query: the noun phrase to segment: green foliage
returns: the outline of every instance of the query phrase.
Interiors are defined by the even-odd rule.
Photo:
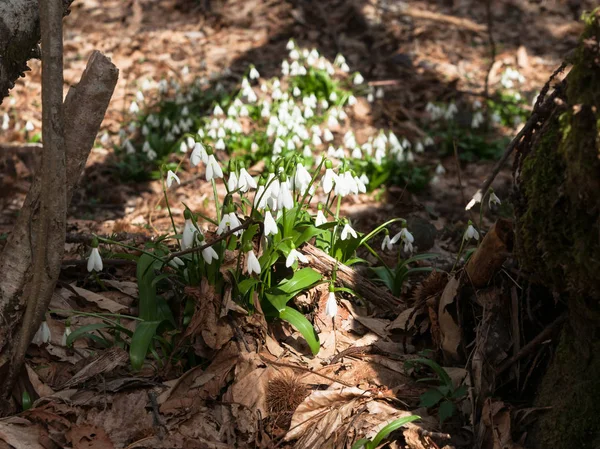
[[[419,254],[408,259],[400,261],[394,269],[392,270],[385,266],[381,266],[371,267],[372,272],[377,276],[376,280],[384,284],[390,291],[393,295],[398,297],[401,295],[404,283],[409,276],[417,273],[430,272],[434,269],[430,267],[417,267],[411,268],[410,265],[420,260],[424,260],[433,258],[437,256],[436,254]]]
[[[417,415],[412,415],[397,419],[391,422],[381,429],[372,440],[365,438],[361,439],[357,441],[352,445],[352,449],[374,449],[378,447],[384,439],[388,437],[391,433],[399,429],[405,425],[416,420],[421,419],[421,417]]]
[[[428,408],[438,406],[438,414],[441,425],[457,412],[456,403],[462,400],[467,395],[467,388],[464,384],[455,389],[451,379],[447,372],[439,364],[432,360],[427,358],[418,358],[405,362],[406,368],[414,368],[418,365],[423,365],[431,369],[437,376],[433,378],[430,377],[417,380],[420,382],[436,382],[438,385],[427,391],[420,396],[420,406]]]

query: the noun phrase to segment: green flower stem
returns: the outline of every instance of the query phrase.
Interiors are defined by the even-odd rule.
[[[464,236],[463,236],[457,257],[455,262],[452,268],[451,272],[455,272],[454,271],[460,259],[460,257],[462,253],[465,241],[465,240]]]
[[[174,235],[177,235],[178,232],[174,221],[173,214],[172,214],[169,202],[167,192],[166,181],[165,183],[164,177],[161,169],[161,173],[162,187],[166,205],[172,226],[173,227]],[[177,238],[178,245],[181,250],[181,241]]]
[[[395,222],[402,221],[402,222],[406,222],[406,220],[402,218],[396,218],[389,220],[376,228],[364,237],[362,239],[359,245],[363,245],[376,235],[383,230],[389,225]]]
[[[363,243],[364,247],[380,262],[389,274],[394,278],[394,274],[391,270],[379,255],[371,246],[366,243]]]
[[[220,219],[221,219],[220,215],[219,200],[217,190],[216,182],[214,178],[211,180],[215,202],[216,213],[217,223],[220,223]]]

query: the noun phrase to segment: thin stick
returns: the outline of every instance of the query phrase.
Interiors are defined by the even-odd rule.
[[[516,354],[503,363],[496,371],[496,376],[498,376],[508,369],[515,363],[531,353],[538,346],[545,340],[549,338],[567,319],[567,315],[566,314],[559,317],[549,325],[532,340],[527,344]]]

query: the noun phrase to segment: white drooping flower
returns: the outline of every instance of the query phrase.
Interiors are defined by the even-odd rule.
[[[328,297],[326,304],[325,312],[328,317],[334,318],[337,314],[338,307],[334,291],[330,291]]]
[[[355,230],[354,230],[347,222],[341,232],[341,237],[340,235],[341,240],[347,240],[351,235],[353,238],[357,238],[357,234]]]
[[[292,94],[295,97],[297,97],[301,95],[301,91],[296,85],[293,89]]]
[[[219,116],[223,116],[225,115],[223,109],[217,104],[214,109],[212,114],[218,117]]]
[[[259,261],[255,255],[253,250],[251,250],[246,253],[246,267],[248,275],[251,275],[253,272],[260,276],[261,271],[261,267]]]
[[[436,165],[435,174],[438,175],[442,175],[446,173],[446,169],[444,167],[441,163],[438,163],[437,167]]]
[[[129,112],[132,114],[136,114],[139,112],[139,108],[138,104],[134,101],[132,101],[129,108]]]
[[[471,125],[471,127],[475,129],[481,127],[479,126],[485,122],[484,117],[481,111],[476,111],[473,115]]]
[[[196,234],[198,231],[194,225],[191,219],[187,218],[185,221],[181,244],[183,250],[189,249],[193,246]]]
[[[357,102],[357,100],[355,96],[354,95],[350,95],[347,101],[349,106],[354,106]]]
[[[278,229],[277,224],[270,211],[268,209],[265,213],[264,220],[264,235],[266,236],[271,235],[275,235],[278,233]]]
[[[403,227],[401,231],[394,236],[390,241],[392,244],[396,244],[400,239],[404,244],[404,252],[412,252],[413,248],[414,236],[409,232],[407,228]]]
[[[477,242],[479,239],[479,235],[478,231],[474,228],[471,222],[469,220],[469,224],[468,227],[463,236],[463,238],[466,242],[472,238],[476,240]]]
[[[222,178],[223,176],[223,172],[214,155],[208,155],[208,160],[206,166],[206,180],[209,181],[213,179]]]
[[[323,137],[326,142],[329,142],[334,140],[334,137],[332,133],[329,129],[326,128],[323,133]]]
[[[62,336],[61,341],[61,346],[67,346],[67,341],[68,337],[71,333],[71,329],[69,325],[65,325],[65,330]]]
[[[40,325],[33,338],[32,343],[39,346],[50,341],[51,335],[49,327],[45,319]]]
[[[224,140],[221,138],[219,138],[215,145],[215,149],[220,150],[225,150],[226,146]]]
[[[250,188],[255,189],[257,188],[257,184],[254,178],[249,174],[245,168],[241,168],[238,179],[238,187],[241,192],[247,192]]]
[[[172,268],[177,269],[180,267],[185,265],[185,263],[179,257],[175,257],[168,263]]]
[[[337,176],[336,175],[331,168],[327,168],[324,175],[322,179],[322,184],[323,190],[325,194],[329,194],[333,187],[334,181],[337,181]]]
[[[180,184],[180,180],[178,176],[171,170],[169,170],[167,174],[167,177],[166,182],[167,188],[170,188],[172,185],[173,181],[176,181],[179,186]]]
[[[27,121],[25,126],[25,130],[28,132],[30,132],[34,131],[35,127],[31,121]]]
[[[290,267],[295,263],[293,262],[299,261],[303,263],[308,263],[308,260],[305,255],[304,255],[295,249],[291,249],[286,259],[286,267]]]
[[[228,231],[237,227],[241,226],[241,223],[237,217],[234,212],[230,212],[223,215],[222,219],[219,225],[216,234],[220,235],[227,230]],[[236,235],[238,235],[242,232],[237,230]]]
[[[353,79],[353,83],[356,85],[360,85],[361,84],[365,81],[364,80],[363,76],[359,73],[357,72]]]
[[[294,180],[294,187],[303,195],[305,194],[312,179],[311,175],[304,166],[300,163],[298,163],[296,169]]]
[[[472,198],[465,208],[465,210],[469,210],[476,204],[482,201],[482,195],[481,190],[478,190]]]
[[[205,262],[210,265],[211,264],[213,260],[218,260],[218,255],[214,249],[213,250],[212,246],[209,246],[204,249],[201,252],[202,257]]]
[[[236,190],[238,187],[238,178],[235,172],[236,171],[232,171],[229,176],[227,184],[229,192]]]
[[[201,162],[208,164],[208,155],[204,147],[200,142],[196,142],[193,150],[190,157],[190,161],[193,166],[197,166]]]
[[[393,247],[393,244],[388,234],[386,234],[384,238],[382,243],[381,248],[382,251],[386,249],[389,251],[391,251]]]
[[[103,265],[101,257],[99,251],[97,247],[93,247],[90,254],[88,258],[87,268],[88,272],[96,271],[99,272],[103,270]]]
[[[277,209],[291,209],[294,207],[294,203],[292,193],[291,194],[289,183],[286,181],[281,181],[279,188],[279,193],[277,197]]]
[[[327,219],[324,214],[322,210],[318,209],[317,214],[315,220],[315,226],[319,227],[320,226],[325,223],[327,223]]]
[[[255,80],[259,78],[260,76],[259,72],[258,71],[255,67],[252,67],[249,72],[249,75],[248,75],[251,80]]]
[[[492,205],[492,204],[501,205],[501,201],[496,194],[492,191],[491,190],[488,202],[488,205],[491,209]]]

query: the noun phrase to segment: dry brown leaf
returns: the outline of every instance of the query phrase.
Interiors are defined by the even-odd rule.
[[[0,420],[0,440],[11,446],[13,449],[46,449],[39,442],[41,436],[45,433],[40,426],[33,425],[27,420],[20,418],[10,418],[5,420]]]
[[[78,426],[74,426],[65,434],[74,449],[114,449],[114,445],[108,436],[105,430],[101,427],[100,427],[83,424]]]
[[[128,307],[104,296],[76,286],[71,284],[71,287],[76,294],[93,304],[97,305],[100,309],[105,310],[111,313],[124,313],[128,311]],[[73,296],[72,292],[66,289],[62,289],[61,292],[62,295]]]
[[[79,371],[68,381],[61,386],[61,389],[69,388],[79,384],[98,375],[109,373],[117,368],[125,365],[129,359],[129,353],[120,347],[113,347],[99,353],[90,359],[86,366]]]
[[[355,399],[365,399],[373,396],[370,392],[354,387],[350,388],[346,387],[341,388],[321,391],[317,390],[310,394],[297,408],[292,417],[290,430],[285,437],[285,441],[290,441],[298,438],[304,434],[310,429],[314,429],[315,425],[319,426],[323,437],[327,437],[341,425],[341,415],[336,415],[333,420],[331,417],[327,420],[323,417],[344,407],[343,415],[350,412],[355,403]],[[347,405],[352,404],[349,411]],[[309,447],[319,447],[317,446],[306,446]]]
[[[134,298],[137,298],[139,294],[138,291],[138,286],[136,282],[128,281],[124,281],[107,279],[102,281],[104,284],[116,289],[121,292]]]
[[[390,330],[395,329],[399,329],[403,331],[406,331],[414,327],[415,321],[419,313],[414,313],[414,306],[405,310],[399,314],[397,318],[388,325],[387,329]]]
[[[446,355],[452,359],[459,359],[458,351],[461,340],[461,329],[448,309],[454,304],[457,298],[457,293],[460,285],[460,281],[458,277],[452,277],[448,282],[441,296],[438,309],[438,315],[441,338],[442,349]]]

